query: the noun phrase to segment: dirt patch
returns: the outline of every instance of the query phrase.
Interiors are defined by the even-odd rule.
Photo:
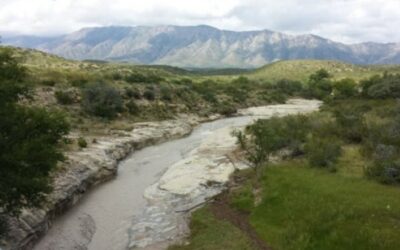
[[[216,197],[210,205],[210,209],[214,216],[219,219],[228,221],[238,228],[247,235],[257,249],[264,250],[271,250],[272,248],[265,243],[259,236],[252,226],[250,225],[248,215],[244,213],[238,211],[230,207],[229,205],[227,192],[224,193]]]

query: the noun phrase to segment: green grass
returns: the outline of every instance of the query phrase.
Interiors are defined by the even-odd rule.
[[[359,145],[347,145],[342,147],[342,153],[341,157],[339,157],[337,165],[337,170],[338,174],[339,174],[346,177],[363,177],[366,164],[367,164],[366,160],[361,154]]]
[[[386,186],[361,178],[343,176],[316,169],[312,169],[300,162],[291,162],[270,167],[262,180],[263,194],[263,202],[251,212],[250,221],[262,238],[275,249],[313,249],[317,250],[340,249],[400,249],[400,242],[397,237],[400,233],[400,190],[395,187]]]
[[[248,250],[255,249],[245,234],[228,222],[219,220],[215,218],[207,207],[199,209],[193,214],[191,224],[191,231],[190,244],[181,246],[177,245],[169,247],[168,250],[239,250]]]
[[[332,173],[323,169],[310,168],[304,160],[300,159],[284,162],[268,167],[258,185],[261,189],[262,202],[258,205],[254,206],[253,186],[255,182],[253,171],[242,171],[237,174],[248,179],[239,189],[232,190],[230,194],[230,206],[250,214],[249,219],[251,224],[263,240],[275,250],[369,250],[393,250],[400,249],[400,242],[397,237],[400,233],[400,191],[398,187],[382,185],[363,177],[361,169],[364,162],[359,152],[358,146],[352,145],[347,145],[337,165],[338,173]],[[251,246],[243,233],[227,222],[218,220],[205,207],[194,213],[191,226],[192,232],[189,245],[172,247],[168,250],[211,249],[251,249]]]

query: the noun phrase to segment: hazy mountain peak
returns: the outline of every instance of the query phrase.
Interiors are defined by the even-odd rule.
[[[335,42],[312,34],[296,35],[290,35],[265,29],[257,31],[245,31],[241,32],[218,29],[209,25],[183,26],[163,25],[161,26],[115,26],[84,28],[78,31],[62,36],[49,38],[45,37],[20,36],[5,38],[3,43],[18,46],[38,49],[68,58],[79,59],[120,60],[149,64],[166,64],[184,67],[256,67],[266,63],[287,59],[331,59],[360,64],[387,63],[400,63],[400,44],[393,44],[365,43],[350,45]]]

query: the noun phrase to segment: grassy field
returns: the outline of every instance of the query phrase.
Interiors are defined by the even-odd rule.
[[[363,179],[348,177],[344,177],[309,168],[300,164],[287,163],[280,166],[271,167],[267,172],[262,182],[264,191],[262,203],[251,212],[251,223],[259,233],[261,237],[276,249],[400,249],[400,242],[396,239],[400,232],[400,201],[398,197],[400,192],[398,188],[385,186]]]
[[[247,238],[245,234],[229,222],[216,219],[212,213],[208,208],[202,208],[194,213],[191,223],[191,239],[189,244],[182,246],[177,245],[169,247],[168,250],[220,250],[224,249],[235,250],[249,250],[254,249],[254,247],[250,240]]]
[[[400,243],[397,238],[400,233],[400,191],[397,187],[385,186],[350,173],[357,172],[358,165],[349,172],[350,166],[345,164],[356,149],[349,147],[341,160],[340,167],[337,174],[330,173],[324,170],[310,168],[304,161],[300,160],[289,161],[272,166],[267,169],[260,183],[262,202],[254,207],[254,199],[253,190],[246,185],[231,194],[231,206],[244,213],[248,213],[250,223],[265,242],[273,249],[279,250],[326,249],[354,249],[367,250],[384,249],[391,250],[400,249]],[[243,242],[250,239],[243,233],[239,233],[230,222],[217,220],[209,212],[209,208],[205,207],[195,212],[192,227],[194,231],[190,240],[191,244],[184,247],[173,246],[172,250],[189,249],[248,249],[243,247]],[[225,248],[227,240],[233,246],[240,246],[243,248]],[[211,237],[213,244],[211,248],[207,245]],[[224,225],[223,229],[226,233],[221,233],[221,225]],[[248,177],[249,173],[240,173]]]

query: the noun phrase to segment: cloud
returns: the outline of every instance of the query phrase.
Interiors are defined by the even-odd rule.
[[[325,0],[321,1],[307,0],[205,0],[198,1],[176,0],[73,0],[0,0],[0,33],[13,33],[43,35],[56,35],[71,32],[86,27],[112,25],[164,25],[168,24],[181,25],[191,25],[206,24],[225,29],[239,30],[268,29],[295,34],[311,33],[332,39],[348,43],[367,41],[385,42],[400,41],[400,35],[397,31],[397,27],[400,27],[400,1],[396,0]]]

